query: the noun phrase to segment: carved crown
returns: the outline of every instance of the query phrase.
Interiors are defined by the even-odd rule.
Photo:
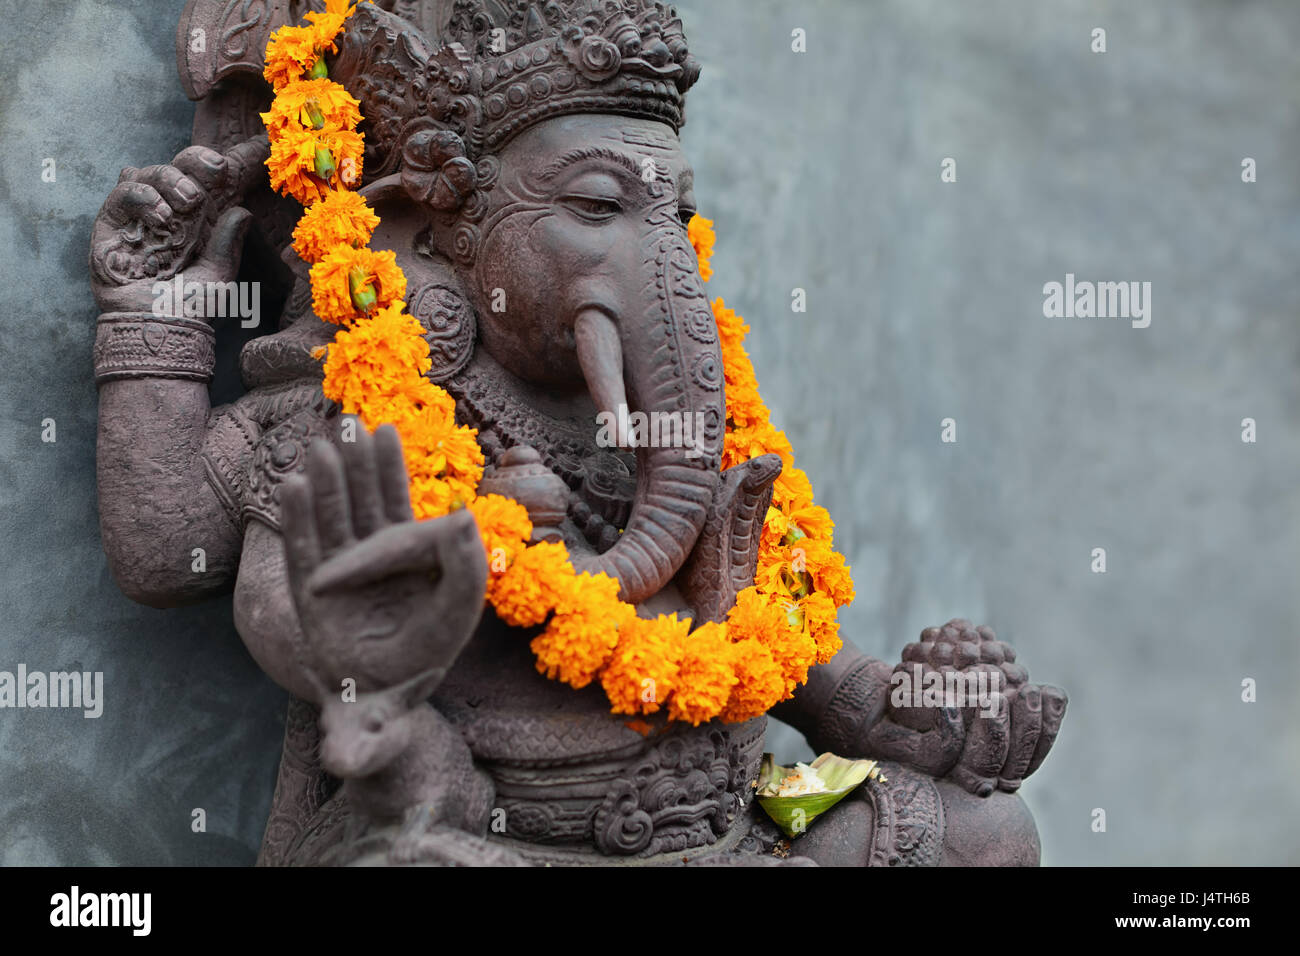
[[[659,120],[679,130],[685,121],[685,94],[699,77],[700,65],[689,53],[680,18],[673,7],[659,0],[398,0],[390,6],[424,24],[423,30],[399,14],[364,2],[350,19],[331,73],[362,101],[367,140],[366,179],[393,173],[402,163],[428,166],[406,147],[421,131],[439,142],[435,163],[457,158],[471,162],[494,153],[518,133],[543,119],[569,113],[604,112]],[[461,143],[449,143],[441,133],[452,133]]]

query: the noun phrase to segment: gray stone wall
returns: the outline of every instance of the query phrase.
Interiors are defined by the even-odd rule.
[[[843,632],[867,652],[891,659],[925,627],[961,615],[989,624],[1018,647],[1034,678],[1067,686],[1072,706],[1053,757],[1023,791],[1038,819],[1047,864],[1299,863],[1300,727],[1291,698],[1300,675],[1300,516],[1295,265],[1300,255],[1300,64],[1292,54],[1300,8],[1286,0],[1109,2],[1010,0],[690,0],[679,4],[706,74],[692,96],[685,142],[697,169],[697,200],[720,232],[712,286],[754,326],[750,347],[765,396],[838,524],[837,541],[854,568],[859,598],[842,616]],[[95,313],[84,266],[91,220],[122,166],[164,162],[186,144],[192,111],[176,82],[171,41],[181,3],[168,0],[62,0],[5,6],[0,56],[0,669],[103,670],[107,706],[97,721],[62,711],[0,710],[0,863],[251,863],[270,800],[285,699],[248,658],[232,626],[228,599],[167,613],[134,606],[114,589],[99,546],[93,474],[95,402],[89,359]],[[1078,279],[1151,282],[1152,323],[1043,317],[1044,283]],[[788,730],[772,738],[779,756],[797,756],[800,744]],[[1107,29],[1107,53],[1090,52],[1092,28]],[[1258,703],[1241,702],[1242,679],[1258,680]],[[1241,182],[1242,158],[1257,160],[1258,183]],[[791,312],[792,289],[807,290],[807,313]],[[939,181],[943,158],[956,159],[956,183]],[[1257,420],[1258,442],[1240,441],[1245,417]],[[942,419],[956,420],[957,442],[940,442]],[[191,833],[193,809],[206,810],[207,834]],[[1107,573],[1090,571],[1096,547],[1106,548]],[[807,53],[791,52],[793,29],[806,30]],[[41,442],[42,420],[55,419],[57,442]],[[1106,810],[1106,833],[1091,831],[1094,808]],[[56,182],[40,178],[46,157],[56,160]]]

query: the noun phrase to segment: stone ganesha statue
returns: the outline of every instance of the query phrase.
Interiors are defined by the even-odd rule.
[[[238,632],[258,664],[292,695],[280,773],[260,858],[261,864],[754,863],[776,859],[863,865],[1037,864],[1038,833],[1016,789],[1047,755],[1066,709],[1062,691],[1029,683],[1011,648],[961,620],[924,633],[897,669],[846,647],[775,711],[817,749],[884,760],[886,782],[863,787],[788,846],[751,800],[767,722],[629,725],[593,687],[579,692],[537,674],[526,637],[483,610],[488,566],[470,513],[413,521],[399,437],[387,426],[370,435],[323,395],[317,350],[335,331],[313,314],[305,267],[288,244],[298,208],[269,190],[266,137],[257,114],[270,103],[261,57],[270,33],[310,10],[305,0],[189,0],[177,36],[181,80],[197,107],[193,144],[167,165],[125,170],[94,224],[90,276],[101,309],[94,355],[99,392],[98,483],[104,543],[114,578],[133,600],[168,608],[232,591]],[[477,428],[488,465],[482,487],[526,504],[540,537],[563,539],[578,570],[607,572],[639,611],[720,621],[754,574],[759,533],[781,461],[772,455],[720,469],[726,410],[718,338],[686,226],[696,209],[691,170],[679,142],[686,93],[700,74],[675,11],[658,0],[391,0],[357,7],[328,71],[362,102],[366,143],[362,192],[382,219],[372,247],[395,250],[434,362],[428,376],[456,397],[458,419]],[[155,285],[255,281],[280,321],[241,346],[244,395],[215,408],[208,395],[220,338],[233,343],[238,331],[208,308],[158,308]],[[1001,678],[995,717],[964,707],[906,707],[890,696],[892,675],[915,666],[942,674],[983,670]],[[596,440],[596,414],[620,408],[692,414],[703,426],[693,448],[609,448]]]

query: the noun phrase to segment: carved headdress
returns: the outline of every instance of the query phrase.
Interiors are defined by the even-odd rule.
[[[611,113],[660,121],[678,131],[685,122],[685,95],[699,77],[700,64],[689,52],[677,10],[662,0],[383,0],[360,3],[347,22],[329,73],[361,101],[365,142],[363,185],[400,173],[407,192],[442,212],[474,215],[496,174],[494,155],[515,135],[543,119],[572,113]],[[263,131],[258,114],[270,94],[262,77],[266,41],[277,28],[297,21],[324,0],[190,0],[177,27],[178,68],[188,95],[199,102],[194,141],[223,151]],[[271,229],[277,240],[287,240],[287,230],[280,224]]]
[[[418,157],[432,143],[473,163],[500,150],[512,137],[540,120],[569,113],[610,113],[659,120],[679,130],[685,121],[685,95],[699,77],[700,64],[689,52],[680,17],[664,0],[380,0],[361,3],[349,20],[330,74],[361,100],[367,144],[363,179],[369,183],[410,164],[425,165],[431,157]],[[321,0],[190,0],[177,27],[177,57],[181,80],[190,98],[202,102],[195,126],[195,141],[224,150],[262,131],[258,113],[269,94],[261,77],[266,40],[279,27],[300,21],[308,10],[324,6]],[[415,134],[426,132],[413,154],[407,147]]]
[[[403,162],[421,162],[404,147],[422,130],[444,134],[420,139],[474,160],[495,153],[516,134],[543,119],[569,113],[611,113],[655,119],[678,129],[684,124],[685,94],[699,77],[699,64],[690,54],[676,10],[661,0],[424,0],[397,0],[392,13],[364,3],[351,18],[330,72],[361,100],[367,138],[366,179],[389,175]]]

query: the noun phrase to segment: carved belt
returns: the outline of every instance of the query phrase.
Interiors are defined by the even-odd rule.
[[[727,834],[748,801],[761,759],[766,717],[734,726],[675,727],[646,741],[644,747],[628,756],[567,763],[484,762],[496,782],[498,807],[504,810],[505,836],[525,843],[577,849],[594,847],[605,856],[644,857],[711,846]]]

